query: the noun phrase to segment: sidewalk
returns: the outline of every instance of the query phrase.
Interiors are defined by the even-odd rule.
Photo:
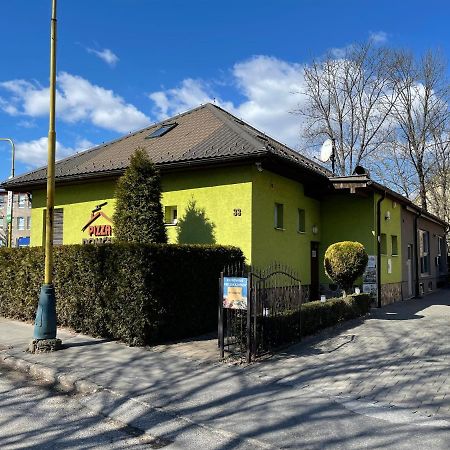
[[[40,367],[50,376],[65,374],[64,381],[74,382],[88,394],[80,399],[91,409],[139,428],[170,443],[169,447],[190,448],[318,448],[361,448],[365,447],[410,448],[449,448],[450,406],[450,291],[440,291],[420,300],[384,308],[367,321],[328,334],[328,340],[321,337],[302,343],[267,361],[247,367],[229,366],[211,362],[209,358],[194,359],[195,355],[163,346],[156,349],[135,348],[62,330],[58,334],[66,348],[52,354],[33,355],[24,352],[32,334],[32,325],[0,318],[0,358],[11,362],[21,360]]]

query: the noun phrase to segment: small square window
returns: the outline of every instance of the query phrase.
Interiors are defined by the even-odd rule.
[[[381,254],[383,255],[387,255],[387,238],[386,234],[382,233],[381,236]]]
[[[298,232],[303,233],[307,232],[306,231],[306,219],[305,210],[303,209],[298,209]]]
[[[275,203],[274,212],[274,227],[277,229],[283,229],[284,222],[283,221],[283,204],[277,203]]]
[[[396,235],[392,235],[391,237],[392,249],[392,256],[398,256],[398,238]]]
[[[170,225],[176,225],[178,220],[177,206],[166,206],[165,209],[164,214],[164,218],[165,224]]]

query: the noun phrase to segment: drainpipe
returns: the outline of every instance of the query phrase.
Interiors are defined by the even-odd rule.
[[[422,213],[420,210],[415,216],[414,219],[414,253],[415,281],[415,298],[420,298],[419,274],[419,264],[418,260],[419,256],[418,249],[418,219],[421,217]]]
[[[383,195],[377,202],[377,308],[381,308],[382,304],[381,291],[381,205],[382,201],[386,198],[386,191],[383,191]]]

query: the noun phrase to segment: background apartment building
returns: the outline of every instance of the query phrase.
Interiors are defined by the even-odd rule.
[[[24,246],[28,246],[30,241],[31,219],[31,200],[27,193],[14,193],[13,200],[13,226],[12,243],[13,247]],[[8,229],[7,224],[7,191],[0,189],[0,246],[5,246],[7,242]]]

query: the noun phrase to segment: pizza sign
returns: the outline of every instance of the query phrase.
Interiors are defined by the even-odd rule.
[[[82,229],[82,232],[87,232],[88,237],[82,239],[82,243],[86,245],[89,244],[94,244],[94,245],[111,243],[113,238],[113,231],[112,220],[100,209],[108,203],[106,202],[98,206],[92,211],[91,216],[89,220]]]

